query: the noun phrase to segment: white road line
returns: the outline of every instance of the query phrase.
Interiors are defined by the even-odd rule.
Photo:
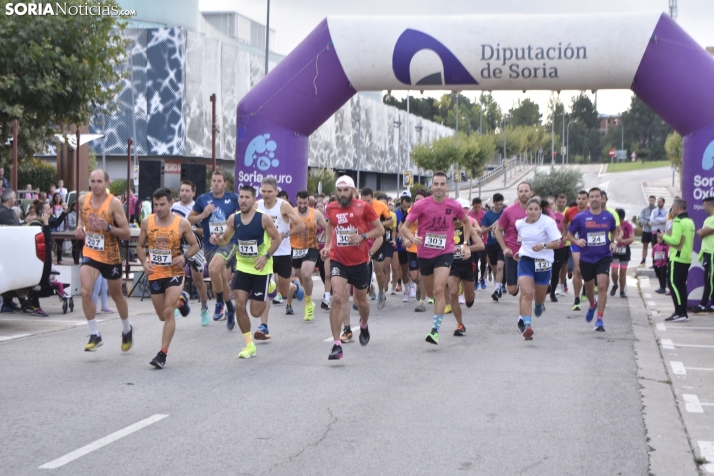
[[[682,394],[685,405],[686,410],[691,413],[703,413],[703,409],[701,404],[697,396],[693,394]]]
[[[667,339],[662,339],[661,342],[662,348],[668,350],[674,350],[675,348],[671,340]]]
[[[686,375],[686,370],[682,362],[674,361],[670,361],[670,363],[672,370],[675,375]]]
[[[601,164],[598,174],[598,178],[602,175],[602,171],[604,166],[604,164]]]
[[[652,297],[651,293],[644,293],[644,297],[647,298],[652,298]]]
[[[699,348],[710,348],[710,349],[714,348],[714,346],[710,345],[696,345],[678,344],[671,344],[674,345],[677,347]]]
[[[714,331],[714,327],[699,327],[679,326],[673,326],[668,329],[673,330],[705,330]]]
[[[688,370],[693,370],[710,371],[714,371],[714,368],[702,368],[690,367],[685,368]]]
[[[89,453],[124,437],[145,427],[170,416],[165,414],[156,414],[148,418],[93,442],[87,445],[39,467],[41,469],[55,469],[64,465]]]
[[[701,403],[701,405],[706,406],[714,406],[714,403]]]
[[[704,470],[710,473],[714,473],[714,442],[704,441],[697,441],[700,449],[701,456],[711,463],[703,465]]]
[[[659,331],[666,331],[667,329],[666,325],[663,323],[657,323],[656,326]]]
[[[7,341],[24,337],[30,336],[32,334],[18,334],[20,335],[8,336],[4,336],[0,337],[0,342],[5,341]]]

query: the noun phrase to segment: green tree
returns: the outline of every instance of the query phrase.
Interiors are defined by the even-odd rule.
[[[677,168],[681,170],[682,162],[682,137],[676,132],[671,132],[667,137],[664,146],[667,156],[672,164]]]
[[[531,184],[535,195],[545,198],[549,196],[556,196],[561,193],[565,193],[569,200],[573,200],[577,196],[577,192],[583,188],[583,175],[579,170],[572,168],[563,168],[557,169],[552,166],[548,173],[542,172],[535,172]]]
[[[337,175],[333,169],[328,169],[323,168],[319,169],[310,169],[308,176],[308,182],[307,187],[308,193],[312,195],[318,192],[320,182],[322,182],[322,194],[328,195],[334,192]]]
[[[518,101],[518,105],[510,109],[509,112],[512,117],[510,122],[514,127],[523,126],[536,126],[541,124],[542,115],[539,110],[539,106],[529,98]]]
[[[447,136],[435,140],[428,144],[419,144],[412,149],[411,156],[413,163],[418,167],[432,172],[441,171],[448,171],[451,165],[458,165],[461,154],[458,149],[464,149],[463,139],[457,147],[455,137]]]
[[[480,135],[472,134],[471,136],[460,138],[459,144],[464,143],[462,147],[463,153],[458,159],[458,164],[459,168],[466,171],[469,179],[475,179],[483,175],[486,163],[492,158],[495,150],[494,135]]]
[[[673,130],[643,102],[633,94],[629,109],[623,113],[622,119],[624,128],[625,143],[632,144],[631,149],[636,152],[640,158],[640,152],[651,160],[662,160],[667,157],[664,145],[666,138]]]
[[[120,77],[115,66],[123,60],[128,41],[121,38],[120,33],[124,27],[117,17],[106,15],[4,15],[0,16],[0,137],[11,137],[13,119],[19,119],[18,155],[29,158],[42,148],[47,140],[63,125],[88,123],[91,111],[101,108],[111,110]],[[99,0],[67,0],[66,6],[99,5]],[[0,143],[0,160],[6,161],[11,155],[11,147],[6,146],[4,138]],[[117,4],[112,0],[101,1],[102,7],[110,7]]]

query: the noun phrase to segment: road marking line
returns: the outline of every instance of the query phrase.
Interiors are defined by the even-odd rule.
[[[682,362],[674,361],[670,361],[670,363],[672,370],[675,375],[687,375],[686,370]]]
[[[714,403],[701,403],[701,405],[706,406],[714,406]]]
[[[671,340],[667,339],[662,339],[661,342],[662,348],[668,350],[674,350],[675,348]]]
[[[688,412],[693,413],[703,413],[703,409],[701,404],[697,396],[693,394],[682,394],[683,399],[685,403],[685,407]]]
[[[707,330],[714,331],[714,327],[699,327],[679,326],[674,326],[669,328],[671,330]]]
[[[663,323],[657,323],[656,326],[659,331],[666,331],[667,329],[666,325]]]
[[[11,336],[6,336],[0,337],[0,342],[5,341],[7,341],[24,337],[30,336],[32,334],[21,334],[17,335]]]
[[[598,178],[602,175],[602,171],[604,166],[605,165],[601,164],[598,174]]]
[[[693,370],[710,371],[714,371],[714,368],[702,368],[690,367],[685,368],[688,370]]]
[[[649,300],[651,301],[646,301],[647,306],[650,307],[655,307],[657,302]]]
[[[644,293],[644,297],[647,298],[652,298],[652,297],[651,293]]]
[[[681,347],[698,348],[714,348],[714,346],[710,345],[695,345],[677,344],[671,344],[674,345],[677,347]]]
[[[62,466],[91,452],[122,438],[147,426],[170,416],[165,414],[156,414],[148,418],[93,442],[87,445],[39,467],[39,469],[54,469]]]
[[[714,442],[704,441],[697,441],[700,449],[701,456],[711,463],[702,466],[706,471],[710,473],[714,473]]]

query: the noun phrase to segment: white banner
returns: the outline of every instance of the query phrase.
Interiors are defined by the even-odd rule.
[[[507,90],[630,89],[635,74],[661,13],[597,15],[502,15],[430,17],[426,16],[385,17],[363,16],[328,16],[329,30],[339,59],[350,82],[358,90],[438,89]]]

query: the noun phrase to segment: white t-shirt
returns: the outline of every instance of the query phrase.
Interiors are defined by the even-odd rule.
[[[545,249],[538,252],[533,251],[533,247],[538,244],[547,244],[561,238],[561,233],[558,229],[556,222],[548,216],[542,214],[540,218],[534,223],[526,223],[526,218],[517,220],[515,225],[522,242],[521,247],[519,252],[520,256],[527,256],[536,259],[542,259],[552,263],[554,260],[554,252],[550,249]]]

